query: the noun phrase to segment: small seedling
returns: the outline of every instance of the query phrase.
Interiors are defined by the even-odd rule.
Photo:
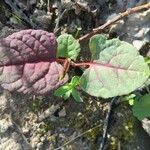
[[[71,82],[64,85],[56,90],[54,94],[55,96],[59,96],[63,98],[65,100],[66,100],[72,95],[74,99],[78,102],[83,102],[83,100],[80,95],[76,88],[78,88],[76,87],[80,84],[79,83],[80,78],[78,76],[74,76],[71,80]]]

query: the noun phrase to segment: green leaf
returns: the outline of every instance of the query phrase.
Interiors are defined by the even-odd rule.
[[[64,98],[66,100],[69,98],[72,92],[72,87],[68,84],[65,85],[61,87],[56,90],[55,89],[54,95],[60,97]]]
[[[101,97],[106,98],[128,94],[136,89],[142,85],[148,78],[150,73],[148,65],[145,63],[144,59],[139,53],[137,49],[127,42],[121,41],[119,39],[115,39],[109,40],[104,39],[97,42],[103,41],[102,42],[103,46],[103,49],[97,53],[96,52],[96,56],[92,57],[94,58],[93,62],[89,62],[89,68],[85,70],[83,74],[80,79],[80,85],[83,90],[89,94],[93,96]]]
[[[128,100],[129,105],[133,106],[134,105],[134,101],[136,97],[137,98],[135,94],[131,94],[124,97],[124,98],[127,102]]]
[[[76,59],[80,51],[80,45],[78,41],[79,40],[76,40],[72,35],[66,34],[62,34],[64,35],[60,35],[57,39],[58,44],[57,53],[57,57],[61,57],[70,58],[73,60],[77,60]]]
[[[79,83],[79,79],[81,78],[77,76],[73,76],[73,77],[70,82],[71,83],[68,83],[64,85],[56,90],[55,90],[54,94],[55,96],[62,97],[66,100],[69,98],[72,93],[73,89],[75,89],[75,88]]]
[[[74,99],[78,102],[83,102],[83,100],[80,95],[78,91],[75,89],[72,90],[72,95]]]
[[[80,77],[76,76],[74,76],[69,84],[70,84],[72,88],[77,86],[79,83]]]
[[[68,85],[69,84],[65,85],[61,87],[56,90],[55,89],[54,95],[60,97],[58,96],[62,96],[71,89],[70,88]]]
[[[129,104],[129,105],[133,106],[134,104],[134,99],[130,99],[128,100]]]
[[[63,97],[66,101],[70,96],[72,92],[72,88],[71,90],[67,91],[63,96]]]
[[[147,117],[150,117],[150,94],[147,94],[143,96],[139,99],[137,99],[134,101],[133,112],[134,117],[135,116],[140,120],[142,120]]]

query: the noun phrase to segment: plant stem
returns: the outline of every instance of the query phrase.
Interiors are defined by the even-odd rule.
[[[72,62],[71,65],[71,66],[76,67],[89,67],[90,66],[90,62],[84,62],[76,63]]]
[[[89,66],[91,62],[84,62],[76,63],[72,61],[70,61],[70,65],[73,67],[88,67]],[[66,59],[64,58],[59,58],[57,59],[56,60],[56,61],[61,63],[65,63]]]
[[[105,29],[114,23],[125,17],[126,17],[131,14],[138,12],[145,9],[149,9],[150,7],[150,3],[149,3],[139,6],[128,9],[124,12],[120,13],[114,18],[110,20],[109,20],[104,24],[103,25],[98,27],[94,29],[90,32],[83,36],[78,39],[79,41],[80,42],[85,41],[92,37],[94,35],[100,33]]]

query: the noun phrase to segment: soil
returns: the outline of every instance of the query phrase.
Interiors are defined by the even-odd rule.
[[[84,103],[77,103],[71,97],[66,101],[51,94],[46,96],[24,95],[17,93],[11,93],[0,88],[0,150],[54,150],[61,146],[61,150],[98,150],[101,142],[102,142],[103,128],[104,121],[109,108],[110,99],[107,100],[93,97],[81,92]],[[72,34],[77,38],[86,33],[87,33],[97,26],[101,25],[119,12],[126,10],[128,8],[149,2],[148,0],[134,0],[130,1],[126,0],[93,0],[77,0],[73,1],[69,0],[60,1],[28,0],[4,0],[0,2],[0,38],[5,37],[17,31],[30,28],[41,29],[51,32],[55,32],[56,36],[57,36],[65,32]],[[104,148],[106,150],[150,150],[150,136],[142,127],[142,123],[133,117],[131,108],[128,103],[119,101],[122,101],[122,99],[115,103],[112,109],[109,124],[107,139]],[[110,38],[117,37],[125,41],[132,43],[140,51],[143,56],[149,56],[150,36],[150,9],[137,14],[134,14],[120,21],[104,31],[103,33]],[[86,43],[82,43],[82,49],[81,54],[78,59],[80,60],[89,58],[88,47]],[[76,74],[81,73],[77,70],[72,70],[72,74]],[[64,146],[63,145],[69,141],[72,141]]]

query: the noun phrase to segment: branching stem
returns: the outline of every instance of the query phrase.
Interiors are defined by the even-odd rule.
[[[79,41],[80,42],[85,41],[92,37],[94,35],[100,33],[105,29],[114,23],[125,17],[126,17],[131,14],[141,11],[145,9],[149,9],[150,7],[150,3],[149,3],[139,6],[128,9],[124,12],[120,13],[115,17],[113,19],[109,20],[104,24],[103,25],[98,27],[94,29],[90,32],[83,36],[78,39]]]

